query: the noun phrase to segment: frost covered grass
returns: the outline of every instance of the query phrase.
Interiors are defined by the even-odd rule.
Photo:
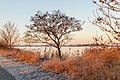
[[[1,56],[5,56],[16,59],[16,60],[21,61],[22,61],[33,64],[37,63],[39,58],[39,54],[37,54],[33,52],[29,51],[25,51],[18,49],[9,49],[11,50],[7,49],[0,49],[0,54]]]
[[[63,55],[63,59],[60,59],[55,56],[54,56],[50,58],[49,57],[52,53],[50,54],[44,50],[45,54],[41,59],[41,55],[40,54],[29,51],[24,51],[17,49],[10,50],[4,49],[0,49],[0,55],[7,56],[12,57],[10,58],[15,58],[15,59],[20,61],[24,61],[28,63],[35,64],[40,62],[41,61],[42,61],[40,65],[39,63],[40,69],[51,71],[57,73],[61,73],[68,77],[73,78],[79,80],[99,80],[119,80],[120,78],[120,48],[118,47],[114,47],[110,48],[93,48],[85,49],[80,56],[78,53],[72,57],[67,57],[70,55]],[[41,60],[42,59],[44,60]]]
[[[114,47],[116,48],[94,48],[86,49],[81,56],[71,59],[61,60],[58,58],[54,58],[50,60],[46,61],[44,61],[42,66],[41,67],[42,69],[47,70],[53,71],[55,72],[62,73],[67,76],[70,77],[74,78],[78,80],[119,80],[120,78],[120,48],[118,47]]]

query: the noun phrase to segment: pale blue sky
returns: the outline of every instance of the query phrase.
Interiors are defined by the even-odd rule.
[[[77,33],[75,37],[77,37],[77,40],[79,40],[79,42],[87,42],[85,43],[91,42],[92,37],[94,36],[96,31],[98,31],[95,26],[91,25],[92,24],[88,21],[88,17],[92,18],[93,14],[93,10],[97,9],[96,8],[96,7],[92,2],[92,0],[0,0],[0,27],[1,29],[2,25],[9,21],[16,23],[18,26],[19,31],[20,29],[20,33],[22,33],[26,30],[25,25],[28,25],[30,22],[30,17],[34,15],[37,12],[35,11],[41,10],[43,12],[49,11],[56,10],[60,9],[61,11],[62,12],[69,16],[73,16],[77,18],[78,19],[85,21],[86,23],[82,26],[83,30],[81,32]]]

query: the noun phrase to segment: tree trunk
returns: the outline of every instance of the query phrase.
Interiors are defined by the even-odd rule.
[[[58,56],[61,60],[62,57],[60,47],[59,46],[57,47],[58,51]]]

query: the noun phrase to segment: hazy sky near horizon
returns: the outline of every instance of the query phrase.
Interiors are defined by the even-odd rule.
[[[86,24],[82,25],[83,30],[74,34],[74,39],[73,43],[77,41],[79,43],[91,43],[92,37],[95,36],[97,30],[99,34],[99,28],[98,28],[94,26],[89,22],[88,17],[91,19],[93,18],[93,10],[97,9],[96,8],[96,7],[92,2],[92,0],[0,0],[0,28],[2,28],[2,27],[6,22],[11,21],[13,23],[17,24],[18,26],[18,28],[21,34],[26,31],[26,29],[25,25],[29,25],[30,23],[30,17],[34,15],[36,12],[37,11],[39,10],[43,12],[49,11],[50,12],[54,10],[59,10],[69,16],[72,16],[80,20],[85,21],[85,23]]]

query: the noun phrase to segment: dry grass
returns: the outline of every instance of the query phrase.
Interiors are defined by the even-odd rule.
[[[45,59],[40,67],[40,68],[58,73],[61,73],[68,77],[74,78],[76,80],[119,80],[120,78],[120,49],[119,47],[115,47],[113,48],[94,48],[86,49],[80,57],[79,54],[77,58],[77,56],[75,57],[66,58],[62,60],[58,58],[54,57],[51,59]],[[10,50],[6,49],[0,49],[0,55],[7,56],[14,58],[17,60],[22,61],[24,61],[28,63],[34,64],[39,62],[40,56],[39,54],[29,51],[24,51],[17,49]],[[43,56],[46,57],[46,56],[47,55]],[[49,56],[48,54],[47,56]]]
[[[19,49],[10,49],[12,50],[6,49],[0,49],[0,54],[1,56],[5,56],[9,57],[14,58],[19,61],[22,61],[33,64],[38,63],[40,55],[36,53],[34,53],[30,51],[23,51]]]
[[[95,49],[96,48],[92,49],[89,49],[85,51],[82,57],[81,66],[79,66],[78,71],[79,72],[78,77],[79,78],[82,80],[119,80],[120,78],[120,48],[99,48]]]
[[[42,69],[47,70],[58,73],[61,73],[67,76],[69,75],[67,74],[72,75],[75,73],[71,73],[75,71],[77,67],[76,68],[75,61],[71,59],[67,60],[69,59],[65,60],[61,60],[58,58],[53,58],[53,59],[45,61],[43,63],[41,66]]]
[[[39,55],[35,53],[28,51],[21,51],[18,55],[18,52],[15,56],[16,59],[20,61],[25,61],[25,62],[33,64],[38,62],[39,60]]]
[[[52,59],[44,62],[42,66],[40,67],[43,69],[53,71],[58,73],[62,73],[70,77],[74,78],[78,80],[119,80],[120,78],[120,48],[92,48],[90,49],[86,49],[82,56],[75,59],[71,59],[61,60],[57,58]]]

